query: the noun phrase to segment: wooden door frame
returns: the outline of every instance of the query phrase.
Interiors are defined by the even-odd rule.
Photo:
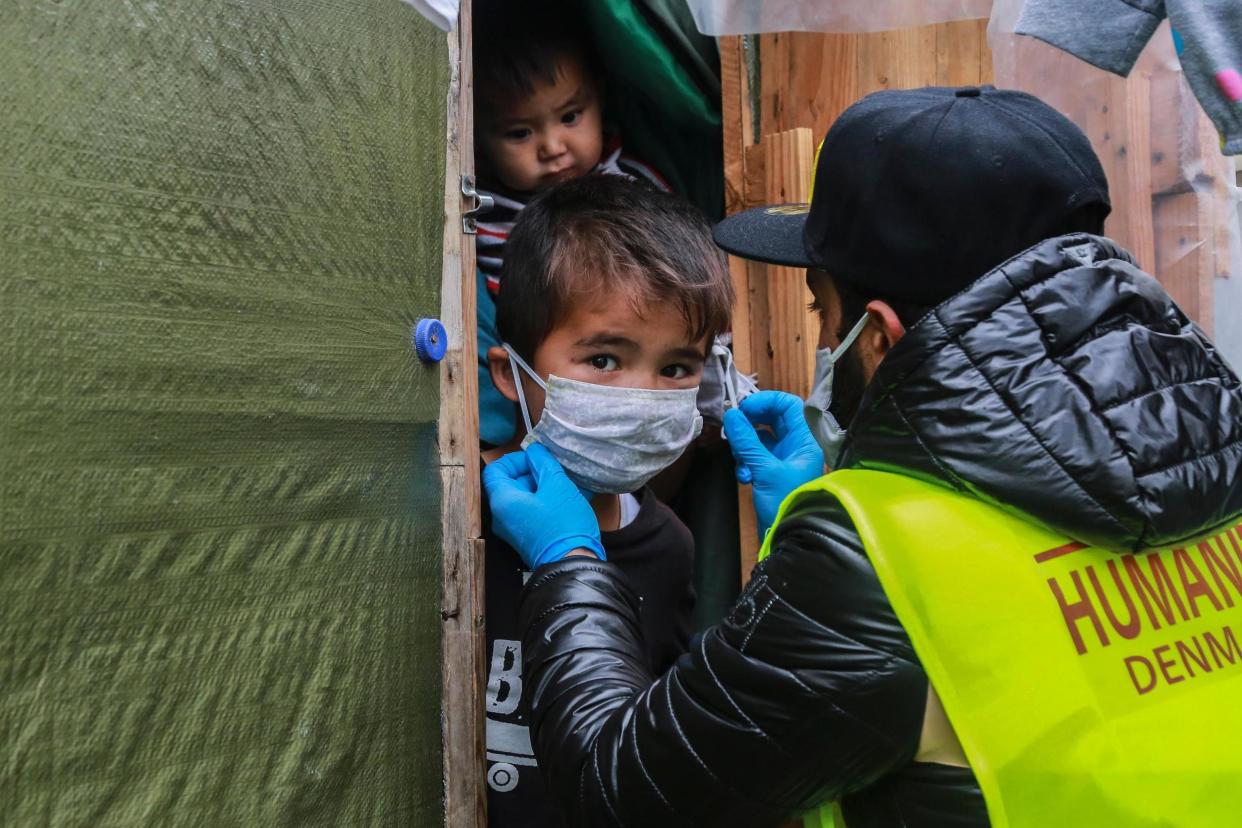
[[[475,238],[463,232],[462,175],[473,174],[473,110],[470,0],[461,0],[457,26],[447,35],[450,78],[447,99],[442,281],[440,318],[448,332],[448,351],[441,364],[439,429],[442,529],[441,651],[442,681],[441,715],[443,750],[445,825],[454,828],[482,828],[486,827],[485,724],[484,548],[480,522],[480,472],[476,349]]]

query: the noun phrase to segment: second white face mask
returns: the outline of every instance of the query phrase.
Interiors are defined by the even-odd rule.
[[[830,410],[832,398],[835,363],[846,353],[860,334],[868,321],[868,315],[864,315],[836,349],[825,348],[817,350],[815,372],[812,389],[804,404],[804,417],[814,437],[824,453],[826,464],[830,470],[835,470],[846,438],[846,430],[837,420]]]
[[[675,390],[636,389],[593,384],[550,375],[546,383],[506,344],[517,387],[520,407],[528,431],[523,447],[536,440],[548,448],[575,484],[591,492],[617,494],[635,492],[658,473],[672,464],[701,432],[702,418],[696,406],[697,388]],[[532,426],[519,372],[524,372],[546,390],[545,403],[539,422]]]

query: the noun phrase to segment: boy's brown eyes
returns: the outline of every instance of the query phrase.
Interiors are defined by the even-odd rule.
[[[661,372],[664,377],[675,379],[681,379],[692,375],[694,371],[691,366],[682,364],[666,366]]]

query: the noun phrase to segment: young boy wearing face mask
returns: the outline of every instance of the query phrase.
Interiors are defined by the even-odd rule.
[[[536,442],[533,451],[549,451],[590,499],[599,522],[604,555],[624,572],[643,600],[642,623],[651,670],[661,673],[687,647],[694,603],[692,537],[670,509],[653,496],[645,483],[676,460],[700,431],[702,419],[696,407],[697,389],[712,339],[729,326],[733,294],[724,260],[712,242],[709,226],[691,205],[644,184],[612,176],[590,176],[554,187],[533,200],[523,211],[510,237],[497,304],[497,325],[504,345],[488,350],[489,367],[497,390],[520,407],[516,436],[506,445],[484,452],[485,463]],[[485,511],[487,640],[490,662],[487,702],[489,823],[494,826],[557,824],[531,751],[522,694],[520,631],[517,626],[518,597],[529,574],[516,552],[492,534]]]
[[[614,174],[649,180],[663,189],[669,189],[655,170],[623,151],[619,133],[604,123],[604,75],[595,58],[590,36],[574,5],[554,0],[480,0],[473,5],[476,162],[479,192],[491,199],[492,206],[478,214],[476,244],[480,283],[477,295],[480,351],[498,342],[493,319],[507,243],[514,224],[531,197],[555,184],[593,174]],[[512,436],[511,405],[496,392],[481,358],[480,365],[480,432],[485,443],[500,443]]]

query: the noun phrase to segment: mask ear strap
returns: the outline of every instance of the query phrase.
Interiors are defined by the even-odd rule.
[[[533,432],[533,426],[530,419],[528,405],[526,401],[521,373],[525,371],[540,387],[546,390],[546,385],[541,379],[515,351],[509,344],[502,344],[508,354],[513,371],[520,408],[528,435]]]
[[[710,367],[717,371],[720,375],[724,401],[725,410],[735,407],[737,403],[737,390],[733,378],[731,353],[726,345],[717,337],[712,346],[710,356]]]
[[[832,358],[834,362],[842,356],[856,340],[860,335],[869,319],[869,314],[864,313],[847,336],[836,350],[832,354]]]

